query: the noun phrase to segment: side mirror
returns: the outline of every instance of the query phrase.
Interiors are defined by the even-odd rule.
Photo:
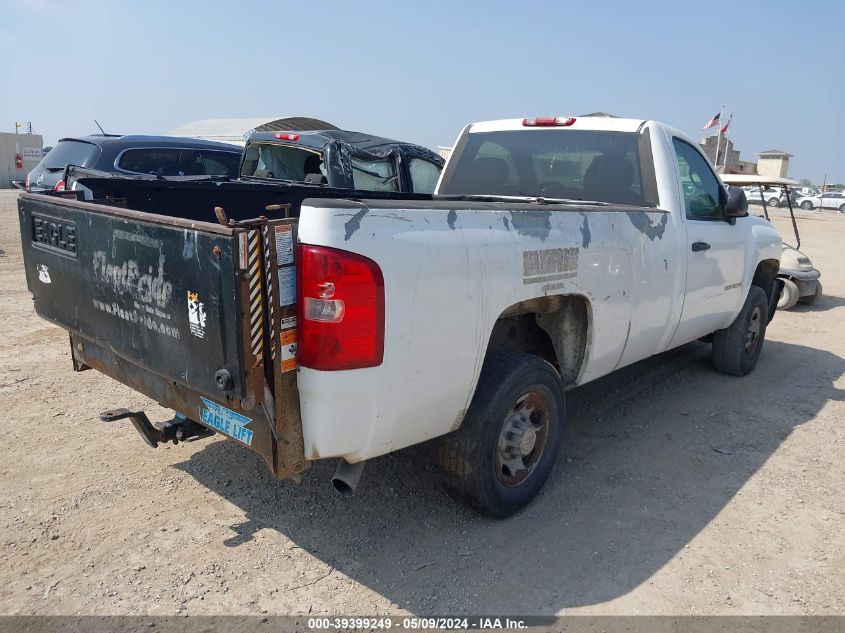
[[[735,187],[731,187],[728,191],[727,198],[725,205],[725,216],[729,219],[748,216],[748,203],[745,192],[741,188]]]

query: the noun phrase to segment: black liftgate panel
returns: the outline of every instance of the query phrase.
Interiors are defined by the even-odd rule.
[[[286,330],[272,286],[279,288],[277,268],[266,264],[277,258],[274,227],[262,219],[250,225],[224,226],[36,195],[23,195],[19,201],[20,226],[28,287],[33,295],[38,315],[70,331],[75,368],[95,368],[180,413],[222,433],[261,454],[275,475],[291,475],[305,468],[301,455],[301,427],[298,417],[298,400],[289,351],[282,358],[280,328]],[[283,370],[288,383],[279,405],[281,412],[297,416],[283,424],[277,413],[274,393],[281,385],[275,373]],[[284,433],[287,457],[279,473],[276,452],[279,435]],[[272,253],[264,253],[269,240]],[[300,430],[290,438],[291,428]]]

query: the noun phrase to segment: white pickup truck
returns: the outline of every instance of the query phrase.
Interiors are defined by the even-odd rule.
[[[153,426],[142,412],[115,410],[101,414],[104,421],[129,417],[150,445],[216,431],[261,454],[276,477],[296,477],[315,459],[342,458],[334,482],[339,490],[354,491],[364,460],[436,438],[448,490],[485,515],[504,518],[525,506],[541,488],[558,454],[565,421],[565,391],[655,354],[697,339],[712,341],[715,369],[740,377],[754,369],[775,304],[781,240],[769,222],[749,215],[742,190],[727,191],[696,144],[676,130],[654,121],[596,117],[561,117],[492,121],[468,125],[459,136],[433,197],[235,182],[199,183],[89,179],[93,203],[24,193],[19,201],[26,270],[38,314],[70,330],[75,370],[96,368],[176,410],[175,419]]]

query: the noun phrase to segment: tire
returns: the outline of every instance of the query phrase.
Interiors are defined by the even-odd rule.
[[[801,297],[797,300],[802,304],[807,305],[811,305],[815,303],[822,294],[822,287],[821,283],[817,283],[814,294]]]
[[[560,447],[565,420],[564,388],[559,375],[551,364],[534,355],[508,352],[493,352],[486,358],[471,405],[459,429],[441,439],[437,449],[437,457],[444,472],[446,488],[452,497],[464,502],[481,514],[498,519],[511,516],[530,502],[540,490],[552,469]]]
[[[843,204],[838,207],[840,213],[845,213],[845,204]]]
[[[812,202],[808,201],[804,201],[800,205],[802,209],[807,210],[812,210],[814,207]]]
[[[772,208],[777,208],[781,205],[780,204],[779,198],[772,198],[767,201],[768,206]]]
[[[799,300],[800,294],[798,287],[793,281],[783,278],[782,281],[781,291],[777,306],[777,310],[788,310],[794,307]]]
[[[764,291],[757,286],[751,286],[743,306],[738,316],[729,327],[714,333],[713,348],[713,362],[716,369],[723,373],[739,376],[747,375],[754,369],[763,345],[767,323],[768,300]]]
[[[782,289],[782,280],[776,277],[773,281],[773,286],[768,296],[768,318],[767,322],[770,323],[773,319],[777,311]]]

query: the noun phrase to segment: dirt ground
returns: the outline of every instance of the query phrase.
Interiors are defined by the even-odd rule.
[[[755,373],[739,380],[712,371],[709,346],[696,342],[569,393],[570,424],[561,457],[540,497],[523,513],[502,523],[480,518],[452,502],[439,488],[436,470],[418,448],[371,461],[355,498],[339,498],[329,487],[333,463],[316,463],[300,485],[272,480],[258,456],[218,438],[150,450],[126,421],[105,425],[96,414],[118,405],[147,410],[153,420],[167,420],[169,412],[95,371],[73,374],[66,333],[35,316],[23,273],[15,194],[0,191],[0,428],[3,450],[0,466],[0,614],[422,614],[489,613],[532,614],[845,614],[845,390],[845,275],[845,215],[800,212],[804,250],[822,272],[825,296],[814,306],[777,314]],[[777,210],[776,224],[785,236],[791,235],[784,212]]]

